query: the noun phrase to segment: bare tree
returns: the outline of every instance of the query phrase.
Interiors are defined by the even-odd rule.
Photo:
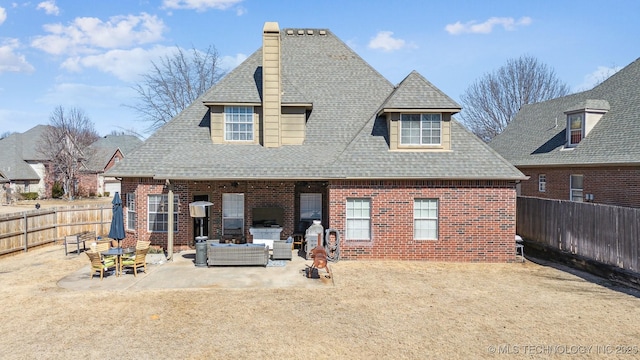
[[[66,196],[72,199],[76,194],[75,183],[79,172],[82,167],[82,162],[90,156],[88,146],[99,138],[98,134],[94,129],[94,125],[82,109],[72,108],[67,111],[60,105],[52,113],[49,118],[50,126],[42,135],[38,150],[50,160],[50,170],[55,180],[61,182]]]
[[[461,97],[463,109],[460,115],[462,122],[474,133],[483,140],[487,142],[502,132],[511,121],[523,105],[543,101],[569,94],[569,87],[560,81],[553,70],[532,56],[521,56],[520,58],[508,60],[506,64],[493,73],[486,74],[470,86]]]
[[[215,47],[211,46],[203,52],[193,48],[188,55],[181,48],[177,47],[174,53],[161,58],[158,62],[152,62],[152,71],[142,75],[142,81],[133,88],[138,93],[139,102],[133,106],[129,106],[137,111],[143,120],[149,123],[147,131],[154,131],[170,120],[194,101],[220,79],[227,72],[221,69],[221,59]]]

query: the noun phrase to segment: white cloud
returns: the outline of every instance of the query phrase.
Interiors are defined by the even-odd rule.
[[[164,0],[162,7],[169,9],[192,9],[200,12],[205,11],[209,9],[225,10],[238,3],[242,2],[242,0]]]
[[[39,3],[36,9],[40,9],[44,10],[46,14],[51,15],[59,15],[59,9],[56,5],[54,0],[48,0]]]
[[[221,64],[221,68],[227,71],[230,71],[239,65],[244,61],[247,59],[247,55],[239,53],[235,56],[224,56],[222,57],[220,62]]]
[[[368,47],[372,49],[381,49],[387,52],[398,50],[406,46],[405,40],[392,38],[393,32],[389,31],[379,31],[377,35],[370,40]]]
[[[5,21],[7,17],[6,10],[2,7],[0,7],[0,25]]]
[[[140,75],[146,73],[150,68],[152,61],[157,61],[160,57],[174,53],[177,48],[157,45],[150,49],[135,48],[128,50],[111,50],[102,54],[83,56],[70,57],[61,64],[61,67],[72,72],[80,72],[84,69],[93,68],[105,73],[109,73],[126,82],[134,82],[138,80]]]
[[[9,39],[0,44],[0,73],[7,72],[22,72],[31,73],[36,69],[26,60],[24,55],[17,54],[15,51],[20,45],[18,39]]]
[[[574,91],[579,92],[589,90],[598,85],[623,68],[619,66],[610,67],[602,66],[598,66],[596,70],[584,76],[583,82],[579,85],[574,88]]]
[[[113,49],[133,46],[157,41],[162,39],[162,34],[165,29],[163,21],[154,15],[143,13],[137,15],[115,16],[104,22],[96,17],[78,17],[70,24],[65,26],[61,24],[47,24],[43,26],[44,30],[50,33],[49,35],[39,36],[32,41],[32,46],[48,53],[57,55],[65,53],[70,54],[80,54],[95,53],[99,49]]]
[[[465,23],[457,22],[453,24],[449,24],[445,26],[445,30],[452,35],[458,35],[464,33],[487,34],[492,32],[495,26],[501,26],[508,31],[512,31],[521,26],[527,26],[532,23],[532,19],[529,17],[523,17],[518,20],[513,18],[497,17],[492,17],[482,23],[477,23],[476,21],[472,21]]]

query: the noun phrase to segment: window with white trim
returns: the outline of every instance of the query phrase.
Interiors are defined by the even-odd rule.
[[[253,107],[245,106],[225,106],[224,111],[225,141],[253,141],[254,137],[253,132],[254,125],[253,114]]]
[[[574,175],[570,175],[570,201],[583,202],[583,175],[578,175],[572,174]]]
[[[322,220],[322,193],[300,193],[300,220],[305,221]]]
[[[242,235],[244,232],[243,228],[244,226],[244,193],[226,193],[222,195],[222,227],[223,235]]]
[[[401,114],[400,124],[401,132],[401,137],[400,141],[401,145],[440,145],[441,143],[442,122],[440,113],[425,113],[423,114]]]
[[[125,193],[126,200],[127,216],[127,230],[136,230],[137,220],[136,208],[135,203],[135,193]]]
[[[538,191],[541,192],[546,192],[546,174],[539,174]]]
[[[567,116],[568,126],[569,131],[568,138],[568,146],[570,147],[575,146],[581,141],[584,136],[584,117],[582,113],[576,114],[571,114]]]
[[[414,199],[414,240],[438,240],[438,199]]]
[[[353,199],[347,199],[346,208],[346,240],[371,240],[371,200],[364,198]]]
[[[148,232],[168,232],[168,194],[157,194],[155,195],[148,195]],[[173,214],[174,228],[174,232],[177,232],[178,228],[178,219],[179,197],[178,195],[174,195],[174,210]]]

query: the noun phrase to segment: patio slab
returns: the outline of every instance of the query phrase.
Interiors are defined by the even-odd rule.
[[[195,249],[173,254],[173,260],[157,264],[147,264],[147,273],[139,271],[135,278],[132,272],[127,272],[121,276],[108,275],[101,280],[98,275],[90,278],[89,263],[84,267],[58,281],[58,286],[71,290],[108,290],[202,288],[308,288],[330,286],[334,285],[332,279],[326,278],[324,268],[313,278],[306,278],[306,269],[312,262],[297,255],[297,249],[291,261],[284,261],[285,266],[262,267],[258,266],[236,266],[198,267],[194,265]]]

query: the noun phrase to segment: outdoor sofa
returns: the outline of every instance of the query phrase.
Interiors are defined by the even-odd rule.
[[[249,243],[245,244],[229,244],[209,243],[207,246],[207,263],[209,266],[230,265],[240,266],[255,265],[266,266],[269,259],[269,248],[263,244],[253,244]]]

